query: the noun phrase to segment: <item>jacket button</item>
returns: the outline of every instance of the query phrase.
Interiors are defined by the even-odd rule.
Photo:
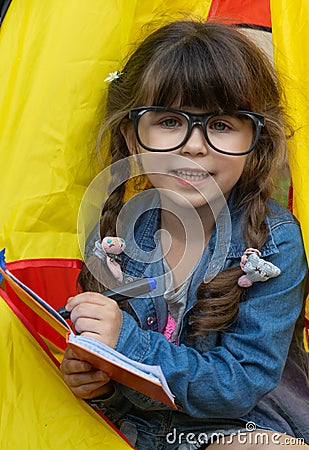
[[[154,318],[151,316],[150,315],[147,319],[147,323],[148,325],[152,325],[154,322]]]

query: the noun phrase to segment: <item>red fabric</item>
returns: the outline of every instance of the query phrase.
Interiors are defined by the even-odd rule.
[[[36,259],[34,260],[24,260],[11,262],[6,264],[7,269],[19,279],[56,309],[65,305],[68,297],[76,295],[77,291],[76,285],[77,277],[81,268],[82,263],[78,260],[62,259]],[[66,344],[65,339],[58,334],[52,327],[45,322],[20,300],[11,288],[6,283],[6,290],[11,300],[24,317],[30,322],[38,333],[62,350],[66,349]]]
[[[260,26],[262,27],[271,28],[270,0],[260,0],[256,1],[248,0],[213,0],[209,12],[207,20],[209,21],[213,20],[221,20],[229,24],[240,24]]]
[[[293,188],[292,181],[289,188],[288,197],[288,208],[292,213],[293,211]]]
[[[37,332],[30,322],[29,322],[21,312],[16,306],[7,294],[1,287],[0,290],[0,295],[11,309],[14,313],[19,319],[25,327],[31,334],[34,337],[41,347],[47,354],[57,367],[61,366],[60,365],[59,361],[56,359],[49,349],[46,343],[45,342]]]

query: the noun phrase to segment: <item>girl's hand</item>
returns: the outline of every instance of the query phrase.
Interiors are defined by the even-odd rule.
[[[107,374],[106,374],[100,370],[93,368],[88,362],[79,360],[71,348],[67,348],[65,352],[63,360],[60,367],[64,380],[76,397],[86,399],[90,399],[101,396],[109,397],[113,393],[114,388]]]
[[[90,292],[82,293],[68,299],[66,309],[71,312],[71,318],[77,333],[96,339],[113,348],[116,345],[122,321],[122,316],[121,311],[115,301],[98,293]]]

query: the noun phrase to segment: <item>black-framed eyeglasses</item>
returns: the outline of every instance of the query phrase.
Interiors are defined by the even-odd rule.
[[[250,153],[254,148],[260,136],[261,130],[265,123],[265,119],[263,115],[249,111],[238,111],[234,114],[223,113],[223,114],[212,113],[202,114],[197,114],[185,111],[157,106],[132,108],[128,117],[133,121],[136,137],[138,142],[144,149],[154,152],[167,152],[177,150],[186,144],[190,137],[194,126],[200,125],[208,145],[214,150],[223,154],[232,155],[244,155]]]

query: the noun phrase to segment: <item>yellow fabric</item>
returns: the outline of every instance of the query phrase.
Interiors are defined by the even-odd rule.
[[[119,69],[120,61],[131,47],[146,22],[155,21],[159,23],[182,16],[184,12],[207,17],[210,1],[177,0],[170,2],[159,0],[90,0],[86,1],[66,0],[56,0],[50,1],[34,0],[21,1],[13,0],[0,29],[0,149],[1,184],[0,199],[0,248],[7,247],[7,261],[30,258],[51,257],[80,258],[76,232],[77,215],[80,202],[86,187],[99,169],[90,158],[90,151],[94,146],[103,102],[107,86],[104,80],[110,72]]]
[[[1,399],[0,446],[1,450],[21,449],[68,450],[116,450],[127,450],[131,448],[120,435],[83,401],[76,398],[70,391],[63,381],[60,372],[31,335],[0,297],[0,314],[1,318],[0,337],[0,391]]]
[[[309,2],[305,0],[271,0],[271,11],[273,32],[274,54],[275,64],[281,74],[286,90],[290,113],[294,120],[296,132],[289,149],[289,157],[293,186],[293,211],[299,220],[301,225],[307,257],[309,260],[309,106],[309,56],[308,52],[309,32]],[[309,318],[309,301],[307,301],[307,315]]]

